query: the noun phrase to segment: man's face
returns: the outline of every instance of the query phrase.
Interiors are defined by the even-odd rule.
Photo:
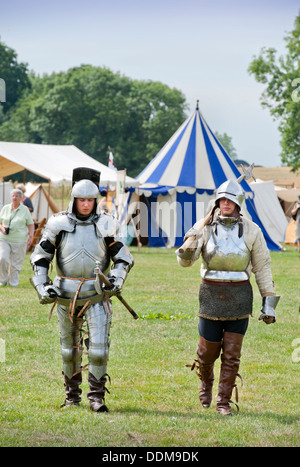
[[[233,217],[236,212],[235,211],[237,207],[236,203],[224,197],[225,198],[221,198],[219,202],[219,206],[221,213],[222,216],[227,217]]]
[[[87,216],[91,214],[92,212],[96,201],[95,198],[76,198],[75,201],[77,211],[79,215],[83,216]]]

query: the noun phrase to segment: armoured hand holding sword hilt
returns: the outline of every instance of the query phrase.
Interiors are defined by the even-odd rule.
[[[95,283],[95,289],[99,295],[100,293],[106,292],[111,295],[115,295],[127,309],[132,315],[134,319],[138,319],[139,316],[130,306],[123,298],[121,295],[121,285],[114,281],[112,276],[111,280],[103,274],[100,268],[100,264],[96,261],[96,266],[94,272],[96,276]],[[105,286],[102,290],[101,281]]]

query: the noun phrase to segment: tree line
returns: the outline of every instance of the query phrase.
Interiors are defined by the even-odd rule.
[[[106,68],[82,65],[63,72],[40,76],[27,72],[24,64],[17,65],[13,79],[4,73],[1,60],[0,74],[8,84],[6,92],[7,100],[2,106],[0,117],[0,140],[48,144],[74,145],[107,166],[108,160],[108,145],[113,149],[115,164],[118,169],[127,168],[127,173],[134,177],[138,174],[161,148],[186,117],[185,113],[186,105],[185,98],[181,92],[159,82],[133,80]],[[13,89],[10,85],[11,79],[15,84]]]
[[[0,140],[46,144],[72,144],[104,164],[108,164],[108,146],[112,148],[115,164],[118,169],[126,168],[129,175],[133,177],[137,176],[164,145],[186,118],[187,104],[182,92],[159,82],[134,80],[104,67],[98,67],[87,65],[71,68],[66,71],[39,76],[33,72],[29,72],[27,64],[18,62],[17,53],[0,40],[0,86],[5,82],[5,100],[0,96]],[[291,166],[295,172],[300,166],[300,77],[299,73],[300,53],[300,16],[296,16],[294,30],[286,37],[287,51],[286,57],[277,58],[275,49],[263,49],[259,57],[254,57],[248,70],[260,82],[268,84],[262,96],[262,105],[269,107],[271,115],[279,120],[279,130],[281,134],[282,164]],[[218,137],[233,159],[237,155],[231,139],[225,132],[222,136],[218,132]]]

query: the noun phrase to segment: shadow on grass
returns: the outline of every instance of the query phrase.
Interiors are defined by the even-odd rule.
[[[261,411],[254,412],[240,409],[239,414],[232,408],[232,415],[228,417],[218,414],[214,408],[204,409],[200,408],[198,413],[190,412],[167,411],[152,409],[146,409],[130,406],[119,409],[113,410],[108,413],[113,414],[134,414],[143,416],[172,417],[177,417],[185,419],[211,418],[226,419],[250,418],[255,419],[269,419],[281,424],[292,425],[300,422],[300,415],[282,414],[273,413],[269,411],[265,412]]]

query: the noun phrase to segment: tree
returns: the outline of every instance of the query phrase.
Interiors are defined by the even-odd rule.
[[[21,96],[25,90],[30,88],[30,81],[28,75],[27,63],[18,63],[16,51],[8,47],[0,40],[0,77],[3,83],[5,83],[5,100],[3,99],[4,103],[0,104],[2,108],[2,113],[5,114],[11,109]]]
[[[215,135],[222,145],[226,151],[233,160],[237,159],[238,155],[237,156],[236,150],[232,143],[232,138],[225,133],[222,135],[217,132],[215,132]]]
[[[295,18],[294,29],[285,37],[287,52],[285,57],[281,56],[277,58],[275,48],[263,48],[260,55],[254,58],[248,69],[249,73],[253,75],[257,81],[267,85],[262,95],[262,105],[270,109],[270,113],[274,118],[279,120],[279,130],[281,134],[281,145],[282,149],[281,158],[283,164],[291,166],[294,172],[300,169],[300,14]]]
[[[31,75],[31,92],[14,107],[14,112],[9,115],[0,127],[0,140],[19,141],[48,144],[72,144],[106,165],[108,164],[107,149],[110,145],[113,151],[115,164],[118,169],[126,168],[129,175],[136,176],[165,143],[185,118],[185,99],[181,92],[158,82],[144,81],[136,81],[104,68],[83,65],[63,72],[40,77]]]

